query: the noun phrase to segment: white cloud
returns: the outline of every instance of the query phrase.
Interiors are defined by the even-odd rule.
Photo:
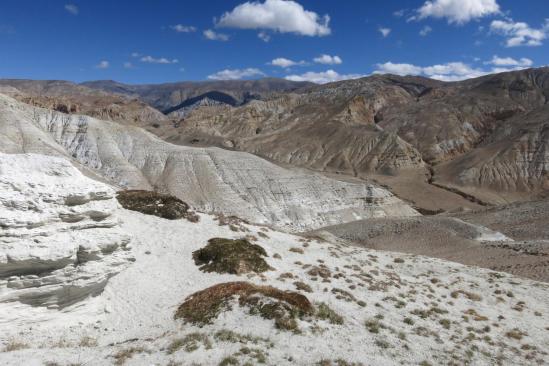
[[[433,29],[430,26],[426,25],[419,31],[420,36],[426,36],[430,33],[431,33]]]
[[[260,76],[265,76],[265,74],[260,70],[256,68],[248,68],[244,69],[226,69],[210,75],[209,74],[208,79],[215,80],[239,80],[239,79],[255,77]]]
[[[481,18],[489,15],[500,14],[500,9],[496,0],[429,0],[424,3],[423,6],[417,9],[417,15],[411,18],[412,20],[419,19],[423,19],[428,17],[441,18],[446,18],[449,23],[463,24],[468,22],[471,20]]]
[[[401,75],[420,75],[429,77],[435,79],[446,81],[453,81],[467,79],[484,75],[487,73],[484,71],[470,67],[470,66],[460,62],[451,62],[449,63],[423,67],[405,63],[400,63],[385,62],[387,63],[377,65],[377,70],[373,73],[380,74],[387,73]]]
[[[134,65],[130,62],[124,62],[123,67],[127,69],[133,69],[134,67]]]
[[[148,63],[163,64],[175,64],[179,62],[178,59],[171,59],[171,60],[164,57],[156,58],[148,55],[140,58],[141,63],[142,62]]]
[[[339,56],[335,55],[333,56],[325,54],[323,54],[318,57],[314,58],[313,60],[315,63],[331,65],[336,64],[342,64],[342,60]]]
[[[388,36],[391,32],[391,29],[389,28],[380,27],[378,30],[382,35],[384,38]]]
[[[257,34],[257,35],[261,40],[265,42],[269,42],[271,38],[271,36],[267,33],[262,31]]]
[[[330,69],[324,72],[307,72],[303,74],[299,75],[289,75],[284,78],[292,81],[308,81],[321,84],[337,81],[350,79],[354,79],[359,78],[365,76],[358,74],[340,74],[335,71]]]
[[[398,17],[399,17],[399,18],[404,16],[406,12],[406,9],[401,9],[397,11],[395,11],[393,12],[393,16]]]
[[[277,67],[287,68],[293,66],[300,65],[304,65],[307,63],[304,61],[298,61],[298,62],[285,58],[279,57],[281,58],[276,58],[272,60],[269,64],[273,66],[279,66]]]
[[[137,52],[133,52],[131,55],[131,57],[136,58],[141,56],[141,54]]]
[[[510,57],[500,57],[496,55],[494,55],[492,59],[489,61],[485,62],[485,64],[491,64],[495,66],[509,66],[528,67],[533,65],[533,61],[530,59],[526,58],[522,58],[518,60],[514,59]]]
[[[422,68],[411,64],[403,63],[397,63],[387,62],[383,64],[377,64],[377,70],[373,73],[387,73],[401,75],[418,75],[422,73]]]
[[[448,81],[454,81],[468,79],[485,75],[487,72],[478,68],[474,68],[469,65],[465,64],[461,62],[449,62],[449,63],[430,66],[423,68],[422,72],[427,76],[434,79]]]
[[[329,26],[330,17],[328,15],[320,16],[316,13],[311,11],[305,10],[301,4],[291,0],[266,0],[262,3],[258,2],[245,2],[235,7],[232,11],[224,13],[218,21],[217,26],[222,27],[245,29],[267,29],[283,33],[294,33],[307,36],[325,36],[331,33]]]
[[[406,63],[396,63],[388,62],[381,64],[377,64],[377,69],[373,74],[383,74],[388,73],[400,75],[416,75],[428,77],[434,79],[445,81],[458,81],[482,76],[493,73],[498,73],[523,69],[526,64],[529,66],[534,63],[530,60],[524,58],[518,61],[510,58],[504,59],[494,56],[491,61],[485,62],[485,64],[491,64],[495,66],[490,69],[484,69],[473,67],[462,62],[452,62],[424,67]]]
[[[194,32],[196,31],[196,27],[192,26],[188,26],[180,24],[178,24],[170,26],[171,29],[179,33],[189,33]]]
[[[77,15],[79,14],[79,10],[78,6],[77,6],[73,4],[66,4],[64,7],[66,11],[73,15]]]
[[[229,40],[229,36],[225,34],[221,33],[218,33],[210,29],[208,29],[203,31],[203,34],[207,39],[212,40],[223,41],[227,41]]]
[[[99,69],[105,69],[109,68],[110,64],[108,61],[104,60],[103,60],[99,62],[95,67]]]
[[[549,31],[549,19],[546,19],[545,23],[541,28],[537,29],[531,28],[526,22],[515,22],[511,20],[494,20],[490,25],[490,31],[494,33],[502,35],[506,37],[506,47],[527,46],[538,46],[542,45],[542,41],[548,37]]]

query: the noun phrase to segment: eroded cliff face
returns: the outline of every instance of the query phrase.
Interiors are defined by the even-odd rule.
[[[108,186],[85,177],[65,159],[33,154],[0,154],[0,303],[15,302],[28,305],[55,308],[64,307],[101,292],[111,277],[122,271],[132,259],[130,250],[131,237],[121,229],[119,220],[114,212],[119,207],[114,197],[114,190]]]
[[[545,106],[524,116],[518,116],[497,127],[494,133],[480,146],[474,150],[436,168],[438,179],[442,182],[465,188],[474,187],[491,190],[498,192],[514,192],[528,196],[534,193],[542,194],[549,190],[549,107]]]
[[[32,152],[68,156],[121,187],[153,189],[173,194],[200,210],[236,215],[251,221],[272,225],[292,231],[303,231],[328,225],[372,217],[417,215],[416,211],[386,190],[369,184],[344,182],[307,172],[284,169],[248,153],[229,151],[217,148],[196,148],[172,145],[157,138],[141,129],[103,121],[84,116],[68,115],[49,110],[30,107],[7,97],[0,97],[0,140],[3,150],[9,152]]]

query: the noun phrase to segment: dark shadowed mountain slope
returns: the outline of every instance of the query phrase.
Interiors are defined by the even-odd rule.
[[[190,82],[183,82],[156,84],[130,85],[107,80],[85,82],[81,84],[93,89],[135,97],[164,112],[174,112],[177,106],[184,106],[191,99],[203,96],[234,106],[243,104],[251,100],[266,98],[273,93],[293,91],[313,84],[305,82],[295,82],[283,79],[271,78],[266,78],[255,80],[237,80]],[[207,93],[216,92],[213,96]]]

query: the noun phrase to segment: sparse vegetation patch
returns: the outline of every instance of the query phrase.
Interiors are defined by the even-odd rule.
[[[196,332],[188,334],[183,338],[176,339],[171,342],[167,349],[167,354],[172,354],[176,352],[182,348],[187,352],[192,352],[198,349],[202,344],[205,349],[211,349],[212,345],[210,339],[206,334]]]
[[[326,304],[324,303],[320,303],[317,305],[317,309],[315,315],[317,318],[329,321],[332,324],[336,324],[340,325],[344,323],[344,320],[342,316],[338,314]]]
[[[272,269],[263,258],[268,255],[263,248],[256,244],[251,244],[247,239],[235,239],[235,240],[220,238],[211,238],[205,247],[192,253],[196,265],[201,266],[200,270],[207,272],[227,273],[234,274],[240,274],[252,272],[259,273]]]
[[[275,325],[280,329],[297,331],[297,324],[296,319],[308,314],[313,314],[314,310],[312,305],[304,295],[291,291],[283,291],[270,286],[260,286],[245,282],[229,282],[216,285],[195,293],[186,299],[176,312],[175,319],[181,318],[188,322],[198,325],[204,325],[213,322],[222,311],[229,308],[230,299],[237,298],[240,306],[247,307],[251,315],[259,315],[264,318],[275,320]]]
[[[137,190],[126,190],[118,192],[116,197],[119,203],[126,209],[140,212],[144,214],[156,216],[167,219],[174,220],[184,218],[192,222],[196,222],[200,219],[194,212],[190,210],[189,205],[178,198],[170,195],[158,193],[153,191]]]

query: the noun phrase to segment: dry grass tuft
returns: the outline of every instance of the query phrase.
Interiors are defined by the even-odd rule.
[[[150,352],[145,349],[146,348],[140,347],[129,347],[131,348],[124,349],[119,351],[113,356],[115,360],[114,364],[117,365],[124,365],[127,360],[131,358],[136,354],[146,352]]]
[[[474,301],[481,301],[482,299],[482,297],[480,295],[470,292],[463,290],[457,290],[450,293],[451,297],[455,299],[456,298],[458,298],[460,294],[464,295],[467,299]]]
[[[10,352],[19,350],[29,348],[29,345],[15,340],[10,340],[6,345],[3,350],[3,352]]]
[[[182,348],[187,352],[192,352],[200,348],[200,345],[203,344],[205,349],[212,349],[212,344],[209,338],[206,334],[196,332],[188,334],[183,338],[176,339],[171,342],[167,349],[167,354],[172,354],[176,352]]]
[[[320,319],[329,321],[331,324],[335,324],[340,325],[344,323],[344,318],[340,315],[338,314],[326,304],[324,303],[319,303],[317,306],[317,310],[315,314],[316,317]]]

